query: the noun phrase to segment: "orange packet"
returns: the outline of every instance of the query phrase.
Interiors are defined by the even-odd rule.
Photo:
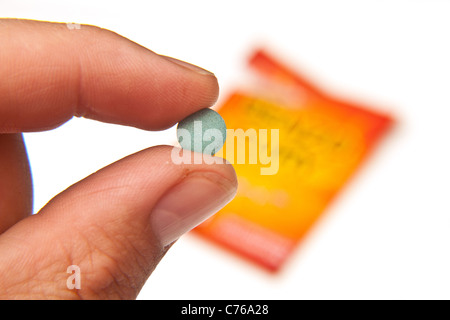
[[[338,100],[329,96],[305,79],[259,49],[249,60],[250,67],[257,71],[269,85],[263,88],[264,93],[236,92],[218,109],[232,134],[227,133],[227,139],[224,147],[218,154],[234,164],[239,182],[238,192],[234,200],[218,213],[194,229],[195,232],[247,258],[272,271],[279,269],[318,218],[386,132],[393,122],[390,116],[376,112],[365,107]]]

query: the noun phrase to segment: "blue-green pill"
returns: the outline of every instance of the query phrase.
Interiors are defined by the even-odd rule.
[[[190,115],[178,123],[177,132],[178,141],[183,149],[206,154],[213,155],[219,151],[224,144],[226,137],[226,126],[222,117],[214,110],[207,108],[196,112]]]

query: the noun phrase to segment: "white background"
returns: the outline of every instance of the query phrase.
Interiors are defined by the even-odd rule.
[[[277,53],[331,92],[377,106],[379,110],[394,114],[399,123],[373,156],[319,221],[280,273],[273,275],[193,235],[184,236],[168,253],[148,281],[138,299],[350,299],[450,298],[450,123],[450,1],[379,1],[338,1],[334,0],[294,1],[91,1],[0,1],[0,16],[95,24],[110,29],[159,53],[176,57],[199,65],[214,72],[219,79],[222,97],[239,83],[239,74],[252,47],[262,44]],[[35,212],[57,193],[96,170],[128,154],[159,143],[169,143],[174,140],[173,128],[159,134],[81,119],[74,119],[56,130],[26,135],[35,186]]]

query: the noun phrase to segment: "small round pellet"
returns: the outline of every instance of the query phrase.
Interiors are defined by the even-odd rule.
[[[226,126],[222,117],[214,110],[207,108],[196,112],[190,115],[178,123],[177,132],[178,141],[183,149],[213,155],[221,149],[226,139]]]

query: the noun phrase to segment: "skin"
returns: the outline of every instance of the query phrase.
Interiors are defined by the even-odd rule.
[[[234,169],[229,164],[192,164],[174,165],[170,160],[172,147],[166,146],[153,147],[129,156],[94,173],[56,196],[36,214],[32,216],[32,190],[30,169],[21,133],[55,128],[75,116],[151,130],[158,130],[170,127],[190,114],[214,104],[218,96],[218,84],[213,74],[165,58],[108,30],[83,25],[80,29],[70,29],[64,24],[8,19],[0,19],[0,79],[0,154],[0,299],[134,299],[170,246],[161,246],[156,232],[149,223],[153,208],[160,198],[187,175],[207,173],[214,174],[235,187],[236,179]],[[69,290],[66,285],[68,265],[77,264],[82,271],[82,290]]]

